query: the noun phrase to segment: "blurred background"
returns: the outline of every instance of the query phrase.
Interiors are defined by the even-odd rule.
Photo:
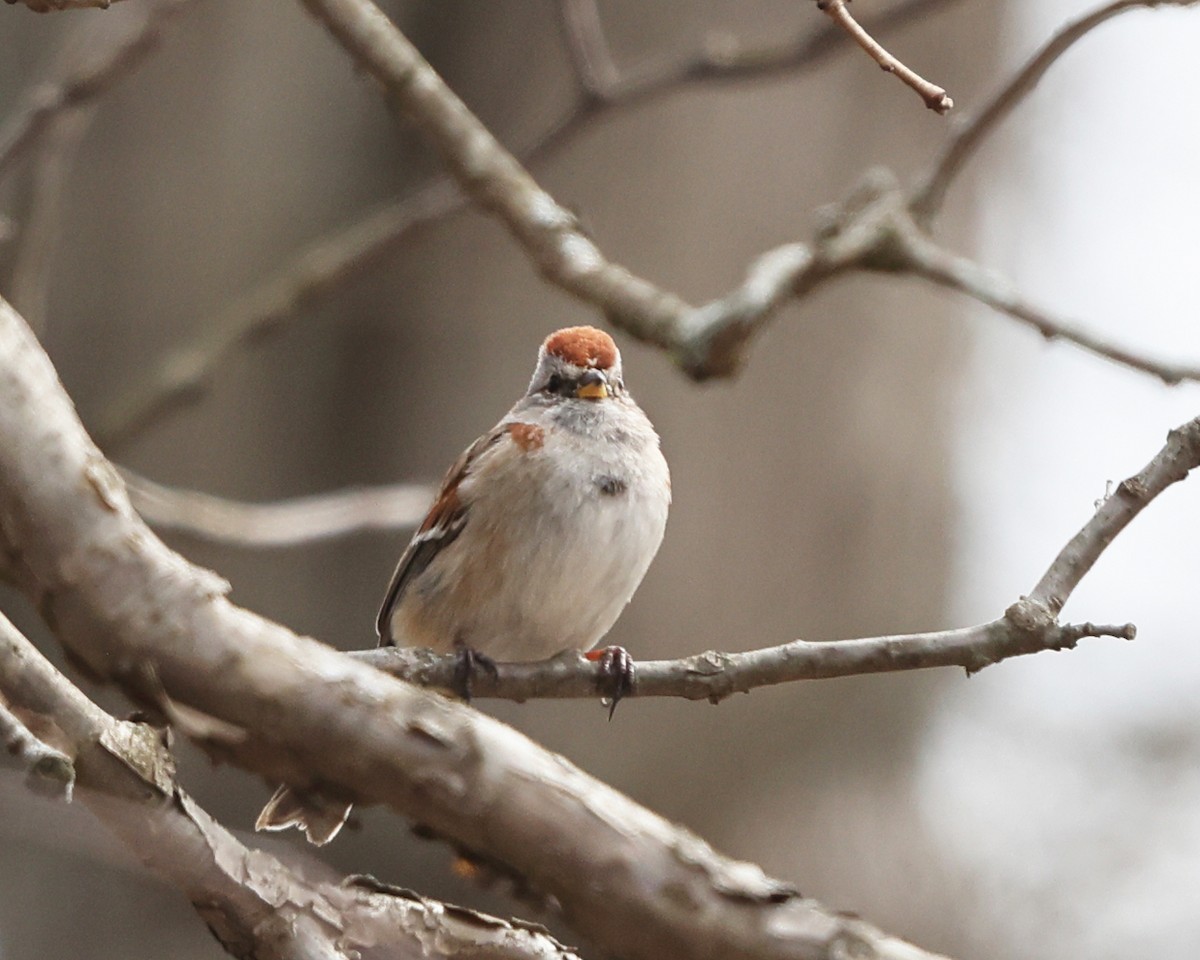
[[[722,849],[926,947],[963,958],[1192,957],[1200,934],[1200,653],[1193,609],[1200,494],[1188,484],[1170,491],[1124,534],[1069,603],[1068,618],[1138,623],[1138,641],[1092,640],[1073,652],[1008,661],[968,680],[958,671],[890,675],[768,688],[719,705],[643,700],[624,703],[611,724],[598,703],[479,704]],[[659,353],[620,335],[630,387],[663,434],[676,494],[665,545],[611,638],[639,658],[938,628],[990,620],[1033,584],[1106,489],[1148,461],[1172,427],[1196,414],[1199,396],[1040,339],[1009,321],[911,281],[852,276],[782,311],[736,382],[692,385]],[[33,319],[87,425],[100,432],[124,397],[178,347],[205,336],[225,307],[319,239],[430,183],[438,169],[423,145],[297,4],[196,0],[164,31],[158,51],[52,136],[74,160],[62,179],[54,151],[33,152],[0,183],[0,208],[14,226],[0,251],[0,289]],[[291,309],[267,336],[231,353],[199,400],[106,447],[115,460],[161,482],[255,502],[402,479],[430,482],[523,391],[539,340],[557,326],[598,321],[595,313],[541,282],[501,228],[472,210],[414,232],[350,280]],[[1200,360],[1196,81],[1200,15],[1169,10],[1118,18],[1073,49],[956,183],[938,231],[945,241],[1014,277],[1031,300],[1167,358]],[[533,168],[543,185],[578,213],[610,257],[697,303],[728,290],[758,252],[811,234],[819,206],[839,199],[874,164],[910,178],[929,162],[948,127],[909,91],[846,45],[821,63],[752,81],[688,85],[597,118]],[[0,770],[0,959],[223,956],[179,893],[157,886],[83,809],[42,802]],[[503,143],[520,150],[572,108],[576,86],[552,1],[382,4]],[[396,530],[285,549],[253,550],[169,534],[172,545],[231,580],[235,601],[344,649],[371,646],[374,610],[408,533]],[[298,863],[324,863],[502,914],[531,915],[519,904],[456,878],[446,847],[415,839],[399,818],[375,809],[319,854],[298,839],[246,835],[271,787],[179,746],[183,785],[228,827]],[[891,49],[970,110],[1085,2],[949,0],[886,38]],[[766,0],[643,3],[605,0],[599,8],[619,67],[690,57],[716,36],[767,47],[826,27],[811,4]],[[0,11],[0,118],[18,109],[35,83],[61,76],[137,27],[145,5],[121,2],[110,9],[37,16],[18,6]],[[23,600],[6,590],[0,605],[58,658]],[[127,709],[112,691],[84,688],[116,713]],[[34,245],[18,237],[30,210],[37,211]],[[859,18],[889,6],[860,0]]]

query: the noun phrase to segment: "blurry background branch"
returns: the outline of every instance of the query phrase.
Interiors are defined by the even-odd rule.
[[[57,79],[37,84],[0,129],[0,180],[28,159],[28,189],[19,231],[8,252],[11,299],[37,332],[44,333],[48,291],[67,194],[66,187],[75,156],[95,114],[98,98],[124,76],[135,71],[158,46],[170,23],[190,0],[155,0],[117,24],[115,34],[107,21],[99,30],[94,23],[79,22],[63,47],[53,72]]]
[[[292,546],[369,530],[411,529],[421,521],[432,502],[433,488],[413,483],[349,489],[267,503],[247,503],[162,485],[125,469],[123,473],[133,506],[152,526],[245,547],[277,547]]]
[[[852,198],[840,208],[842,219],[835,232],[818,238],[812,246],[790,243],[760,256],[739,289],[698,308],[604,257],[597,245],[582,231],[574,214],[557,204],[463,104],[413,46],[369,0],[303,0],[360,66],[377,79],[433,143],[447,168],[474,202],[503,222],[545,279],[599,308],[613,324],[669,352],[688,374],[698,379],[732,374],[740,364],[747,343],[788,298],[805,294],[830,277],[852,268],[913,272],[913,261],[891,258],[896,220],[879,220],[880,205],[869,195],[864,204]],[[1093,16],[1083,25],[1052,40],[1049,48],[1016,76],[938,162],[918,200],[909,203],[904,226],[908,232],[924,233],[911,211],[915,203],[927,221],[963,159],[1021,97],[1064,49],[1107,17]],[[1133,351],[1110,348],[1066,327],[1052,333],[1122,363]],[[584,62],[592,84],[611,82],[610,61],[593,53]],[[1153,361],[1140,357],[1134,368],[1153,372],[1169,383],[1190,377],[1196,372],[1157,368]],[[1114,7],[1157,6],[1152,0],[1126,0]],[[580,35],[579,24],[593,21],[576,19],[573,34]],[[1176,5],[1189,5],[1196,0],[1176,0]],[[995,298],[979,296],[993,306]]]
[[[63,113],[83,106],[109,90],[114,83],[136,70],[157,47],[170,20],[188,4],[191,0],[143,0],[144,12],[124,36],[108,48],[98,53],[92,49],[76,69],[60,79],[45,82],[34,87],[28,92],[22,105],[0,126],[0,178],[4,177],[53,127]],[[88,3],[87,6],[106,6],[108,3]]]
[[[143,433],[147,428],[202,398],[222,364],[237,350],[266,340],[297,319],[300,309],[345,286],[387,258],[416,231],[471,204],[450,179],[440,179],[344,228],[310,243],[302,253],[202,323],[194,339],[170,350],[164,358],[150,365],[101,412],[93,432],[99,444],[111,453]],[[845,33],[832,24],[768,47],[743,45],[729,35],[712,35],[695,55],[654,59],[618,70],[610,53],[594,0],[563,0],[559,7],[565,41],[581,91],[574,105],[520,152],[528,164],[536,165],[555,155],[603,116],[639,107],[695,84],[725,84],[779,77],[814,68],[848,45]],[[962,0],[903,0],[867,22],[873,33],[882,37]]]
[[[355,958],[424,956],[434,940],[441,950],[458,957],[509,960],[571,960],[575,954],[533,926],[509,922],[354,878],[336,881],[307,878],[264,851],[248,849],[178,786],[165,731],[142,723],[115,720],[85,697],[0,612],[0,695],[49,725],[67,742],[79,768],[79,797],[153,874],[185,895],[222,946],[234,957],[261,960],[349,960]],[[33,743],[25,758],[43,768],[47,757],[58,758],[58,768],[74,769],[65,754],[42,745],[26,732],[17,736]],[[5,736],[7,711],[0,705],[0,736]]]
[[[926,227],[940,211],[947,189],[980,144],[1029,94],[1049,69],[1069,48],[1094,29],[1113,17],[1135,9],[1151,9],[1167,6],[1187,7],[1195,5],[1199,0],[1116,0],[1070,22],[1057,33],[977,111],[954,126],[952,135],[943,146],[930,170],[919,180],[912,193],[911,209],[917,221]]]
[[[978,144],[1004,119],[1069,46],[1114,15],[1151,4],[1145,0],[1121,0],[1073,22],[1053,37],[981,110],[959,126],[931,168],[909,195],[888,171],[872,171],[842,204],[827,209],[823,226],[811,244],[790,243],[764,254],[753,264],[742,286],[721,300],[676,314],[676,320],[690,331],[673,348],[688,352],[690,371],[733,369],[750,337],[786,299],[803,297],[830,277],[857,269],[914,276],[961,292],[1032,327],[1047,339],[1061,339],[1118,364],[1155,376],[1168,384],[1200,380],[1200,367],[1158,359],[1102,337],[1025,301],[1015,286],[999,274],[937,245],[926,232],[950,185]],[[198,398],[222,361],[242,345],[263,338],[295,315],[303,304],[360,275],[413,229],[460,207],[464,199],[446,181],[437,181],[407,200],[386,207],[342,233],[317,242],[301,258],[203,324],[197,340],[175,349],[106,409],[96,431],[105,447],[118,447],[162,416]],[[278,546],[343,535],[367,528],[406,528],[421,519],[423,488],[405,485],[369,490],[354,489],[274,504],[249,505],[135,479],[131,486],[139,508],[153,524],[244,546]],[[578,105],[528,152],[533,159],[556,147],[601,109],[636,102],[694,79],[770,71],[810,64],[835,46],[832,38],[818,32],[817,39],[766,55],[727,52],[723,59],[701,59],[667,67],[657,65],[623,77],[609,50],[593,0],[565,0],[560,5],[564,35],[584,94]],[[933,5],[926,1],[898,6],[883,26],[893,26]],[[405,56],[433,75],[412,48],[401,44]],[[336,9],[364,11],[362,0],[348,0]],[[562,228],[572,233],[574,219],[559,207]],[[1189,6],[1196,0],[1168,0],[1175,5]],[[383,36],[399,37],[396,31],[380,28]],[[489,152],[504,151],[489,139]],[[666,294],[661,303],[682,304]],[[460,119],[471,116],[458,104]]]
[[[202,397],[214,374],[234,350],[266,339],[295,317],[300,308],[362,275],[420,227],[461,209],[467,201],[449,183],[439,180],[409,197],[381,208],[367,218],[316,242],[257,286],[200,325],[196,340],[173,349],[107,406],[96,425],[97,441],[113,451],[154,423]],[[522,154],[533,164],[557,151],[603,112],[640,104],[691,83],[742,80],[813,67],[844,45],[841,31],[832,26],[770,49],[742,48],[733,41],[714,38],[699,56],[619,69],[612,59],[593,0],[565,0],[560,6],[563,31],[583,93],[577,104]],[[692,377],[729,376],[740,366],[747,343],[785,300],[802,298],[835,270],[814,268],[811,245],[795,243],[762,256],[742,287],[721,299],[695,309],[666,293],[661,299],[641,280],[642,304],[666,308],[669,316],[629,314],[620,300],[595,291],[593,297],[612,321],[637,337],[670,349]],[[1015,107],[1066,49],[1108,18],[1134,8],[1158,6],[1151,0],[1120,0],[1074,22],[1055,35],[977,114],[958,126],[932,166],[913,189],[909,203],[915,223],[924,231],[938,213],[948,188],[978,145]],[[996,284],[959,284],[963,292],[1035,326],[1046,336],[1059,337],[1171,383],[1197,379],[1197,370],[1158,362],[1133,349],[1110,343],[1028,306],[1012,309],[1015,297],[995,298]],[[118,71],[112,65],[63,84],[52,96],[45,94],[0,137],[0,173],[55,109],[100,90]],[[867,25],[880,36],[956,0],[908,0]],[[835,264],[838,270],[866,267],[866,243]],[[931,276],[910,263],[908,271],[942,283],[946,275]],[[563,229],[573,226],[573,216],[560,208]],[[1189,6],[1196,0],[1164,0],[1168,5]],[[971,272],[980,279],[992,276],[980,268]],[[131,44],[130,50],[141,54],[143,44]]]

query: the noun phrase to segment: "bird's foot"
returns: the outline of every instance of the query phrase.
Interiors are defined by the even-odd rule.
[[[471,699],[473,678],[482,670],[488,673],[495,679],[498,675],[496,660],[464,644],[459,644],[456,648],[456,660],[454,675],[454,692],[468,704]]]
[[[609,703],[609,720],[611,720],[618,702],[633,691],[635,680],[635,669],[633,660],[626,650],[619,646],[609,646],[601,649],[589,651],[583,654],[586,660],[598,663],[597,687],[602,695]]]

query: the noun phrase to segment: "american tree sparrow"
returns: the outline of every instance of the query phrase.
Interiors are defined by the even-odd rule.
[[[544,340],[528,390],[499,423],[468,447],[448,471],[433,505],[400,559],[376,621],[381,645],[417,646],[461,655],[463,693],[468,693],[472,664],[492,665],[494,660],[540,660],[569,650],[590,651],[609,630],[640,583],[662,540],[671,496],[669,472],[653,425],[625,389],[619,352],[608,333],[586,326],[561,329]],[[349,806],[284,786],[275,793],[256,822],[257,829],[303,828],[311,842],[323,844],[335,836],[349,814]],[[629,659],[619,647],[590,654],[612,678],[612,704],[629,687]]]

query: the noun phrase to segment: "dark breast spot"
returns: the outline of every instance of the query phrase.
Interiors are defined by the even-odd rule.
[[[627,491],[628,487],[627,481],[608,475],[597,477],[595,482],[602,495],[606,496],[615,497],[622,495]]]

